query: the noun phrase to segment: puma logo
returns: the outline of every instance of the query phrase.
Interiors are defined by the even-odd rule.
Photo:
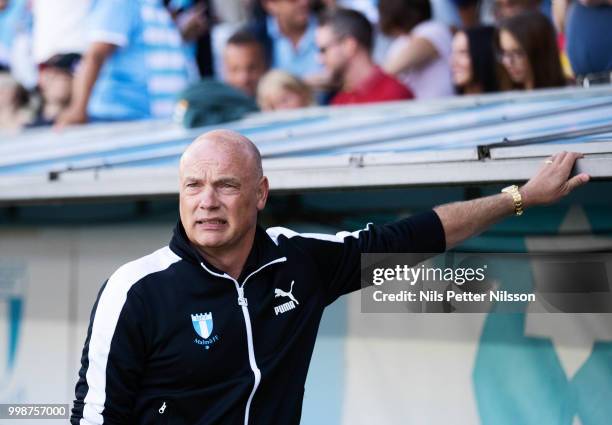
[[[292,295],[293,285],[294,285],[294,281],[291,282],[290,291],[286,292],[281,289],[277,288],[275,288],[275,298],[280,297],[287,297],[294,302],[299,305],[299,303],[296,298]]]
[[[292,293],[294,282],[292,280],[289,292],[284,291],[278,288],[275,288],[275,298],[282,297],[286,297],[290,300],[282,304],[274,307],[274,311],[275,315],[281,314],[296,308],[296,305],[300,305],[299,304],[298,300],[294,297]]]

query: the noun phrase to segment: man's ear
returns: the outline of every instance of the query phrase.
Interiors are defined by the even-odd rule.
[[[263,176],[260,180],[257,189],[257,208],[259,212],[264,209],[266,204],[269,192],[269,182],[266,176]]]
[[[355,38],[348,36],[341,40],[342,46],[348,54],[348,55],[352,57],[358,50],[360,46]]]

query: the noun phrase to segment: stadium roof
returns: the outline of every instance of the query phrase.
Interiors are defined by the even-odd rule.
[[[541,164],[543,159],[560,150],[577,150],[587,155],[578,162],[576,171],[589,173],[596,179],[612,179],[612,85],[589,89],[571,88],[523,93],[516,92],[416,102],[412,101],[349,107],[319,107],[285,112],[256,114],[240,121],[219,126],[186,130],[171,122],[153,121],[88,125],[58,132],[47,129],[29,130],[15,137],[0,136],[0,205],[92,199],[176,197],[178,190],[177,164],[182,151],[197,135],[214,128],[232,128],[250,137],[260,148],[273,191],[295,191],[348,188],[395,187],[419,185],[477,184],[527,180]]]

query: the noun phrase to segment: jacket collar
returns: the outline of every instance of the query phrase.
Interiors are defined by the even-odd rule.
[[[257,225],[254,241],[238,281],[242,282],[245,277],[267,264],[283,257],[283,253],[261,226]],[[224,274],[224,271],[216,268],[206,261],[188,239],[180,219],[175,227],[173,236],[170,242],[170,249],[183,259],[190,262],[198,264],[202,263],[210,270],[218,274]]]

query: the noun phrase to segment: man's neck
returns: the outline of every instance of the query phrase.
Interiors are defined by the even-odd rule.
[[[307,29],[307,25],[303,27],[292,27],[288,25],[284,24],[278,20],[277,21],[280,32],[291,41],[291,42],[295,49],[299,44]]]
[[[370,57],[366,54],[360,54],[362,55],[357,55],[351,60],[346,69],[343,80],[343,91],[353,91],[363,85],[371,76],[375,70],[375,66]]]
[[[244,242],[235,247],[222,249],[218,250],[214,249],[208,249],[205,251],[202,249],[196,248],[207,262],[216,268],[224,272],[233,278],[237,280],[241,274],[254,243],[255,229],[245,237]]]

